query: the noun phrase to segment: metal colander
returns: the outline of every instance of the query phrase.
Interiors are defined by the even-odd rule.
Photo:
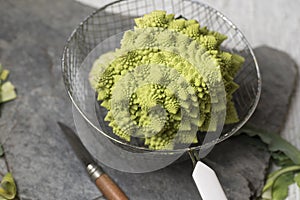
[[[86,18],[75,30],[69,38],[66,44],[63,55],[62,64],[62,70],[64,82],[68,93],[73,103],[74,109],[74,117],[78,133],[81,139],[87,148],[98,161],[118,170],[132,172],[143,172],[156,170],[169,164],[181,156],[184,152],[198,150],[202,148],[210,147],[234,134],[249,118],[254,111],[259,99],[261,88],[261,81],[259,71],[255,57],[249,44],[243,35],[231,21],[218,11],[205,4],[188,0],[174,0],[170,1],[150,0],[121,0],[110,4],[96,11]],[[139,149],[142,155],[130,151],[125,153],[123,148],[114,149],[117,143],[122,146],[130,146],[130,145],[110,136],[104,130],[99,124],[94,105],[95,99],[95,93],[91,88],[88,78],[94,59],[86,59],[88,56],[96,59],[102,54],[117,47],[119,45],[109,39],[128,30],[132,29],[134,25],[134,18],[141,16],[154,10],[164,10],[168,13],[174,13],[178,16],[183,16],[188,19],[195,19],[200,22],[200,26],[207,26],[208,29],[219,32],[228,36],[228,39],[223,42],[221,48],[232,53],[240,54],[245,58],[245,62],[235,78],[235,82],[239,84],[240,88],[234,93],[233,98],[240,120],[238,123],[224,126],[221,136],[212,140],[208,143],[176,150],[156,151],[147,151],[134,146],[129,147],[132,149]],[[99,48],[100,43],[105,43],[105,47]]]

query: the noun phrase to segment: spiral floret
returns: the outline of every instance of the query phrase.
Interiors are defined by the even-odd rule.
[[[226,110],[226,118],[225,123],[238,123],[238,115],[232,100],[232,94],[238,89],[238,85],[234,82],[234,78],[244,61],[244,57],[220,50],[220,45],[227,37],[220,33],[209,30],[205,27],[201,27],[199,23],[195,20],[175,19],[173,14],[167,15],[165,11],[155,11],[140,18],[135,19],[135,29],[125,32],[121,44],[121,48],[116,50],[119,55],[107,62],[100,62],[114,52],[103,55],[94,63],[90,76],[92,86],[96,91],[101,105],[107,109],[108,113],[105,119],[118,137],[130,142],[133,137],[142,138],[145,146],[151,149],[173,149],[175,145],[197,143],[197,138],[193,130],[207,131],[216,131],[218,118],[214,117],[217,112]],[[220,83],[224,84],[226,95],[226,101],[225,105],[220,104],[219,89]],[[217,109],[213,110],[214,105]]]

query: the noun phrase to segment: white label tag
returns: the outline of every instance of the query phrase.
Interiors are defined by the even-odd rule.
[[[198,161],[193,172],[192,176],[196,184],[201,196],[203,200],[227,200],[226,196],[218,179],[215,172],[209,167],[203,163],[199,161]]]

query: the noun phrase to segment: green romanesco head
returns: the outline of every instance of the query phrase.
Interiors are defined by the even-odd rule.
[[[104,62],[105,58],[109,57],[114,51],[101,56],[94,64],[90,76],[91,85],[96,91],[101,105],[107,109],[108,113],[105,119],[113,129],[114,134],[129,142],[134,136],[142,139],[146,147],[157,150],[166,149],[173,149],[176,145],[198,143],[194,130],[206,131],[216,131],[218,120],[213,112],[226,110],[226,123],[234,123],[238,121],[238,117],[231,95],[237,90],[238,86],[233,79],[244,61],[241,56],[220,50],[220,45],[227,37],[220,33],[209,30],[205,27],[201,27],[197,20],[175,19],[173,14],[168,14],[164,11],[154,11],[134,20],[137,26],[132,30],[126,31],[121,41],[121,48],[116,50],[119,54],[115,58]],[[223,100],[218,97],[220,92],[216,88],[220,83],[224,84],[226,95],[226,105],[219,104]],[[212,107],[218,107],[214,111]]]

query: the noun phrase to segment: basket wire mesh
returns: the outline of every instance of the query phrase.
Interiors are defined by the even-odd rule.
[[[208,29],[219,32],[228,36],[228,39],[222,43],[221,48],[232,53],[240,54],[245,58],[245,62],[235,78],[235,82],[239,84],[240,88],[235,92],[233,97],[240,120],[238,123],[225,126],[221,136],[210,143],[176,151],[172,153],[178,152],[182,153],[188,150],[202,148],[206,145],[211,146],[227,138],[236,132],[249,118],[254,111],[259,99],[261,88],[261,80],[257,63],[251,47],[243,35],[231,21],[227,19],[224,15],[209,6],[202,3],[185,0],[159,1],[158,0],[121,0],[110,4],[96,11],[89,16],[77,27],[68,40],[64,50],[62,62],[62,70],[64,82],[68,93],[76,109],[89,125],[96,129],[99,134],[103,134],[109,138],[101,129],[97,124],[96,118],[92,117],[89,108],[87,108],[85,102],[89,95],[90,87],[89,83],[86,79],[93,63],[86,63],[83,66],[85,59],[95,48],[99,44],[111,37],[133,28],[134,24],[134,18],[141,16],[154,10],[164,10],[168,13],[176,13],[177,16],[183,16],[188,19],[195,19],[200,22],[200,26],[207,26]],[[117,44],[109,43],[105,43],[107,49],[114,49]],[[171,150],[165,152],[172,152]]]

